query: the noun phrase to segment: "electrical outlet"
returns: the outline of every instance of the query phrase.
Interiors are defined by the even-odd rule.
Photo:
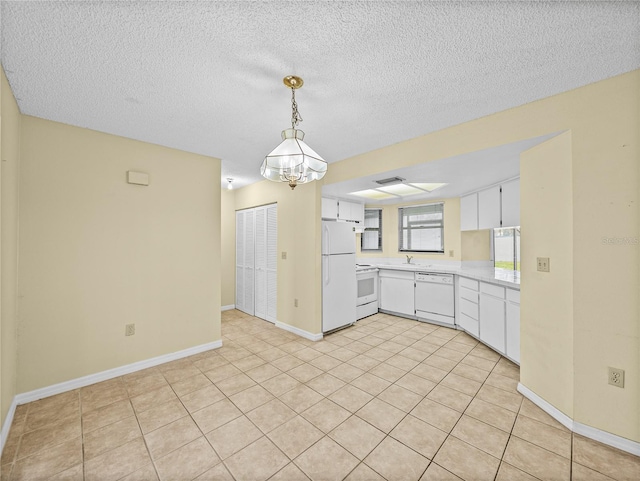
[[[294,299],[294,307],[298,307],[298,299],[296,299],[298,298]]]
[[[624,388],[624,370],[616,368],[608,367],[608,382],[609,384],[617,387]]]
[[[284,250],[281,254],[281,258],[282,260],[286,260],[287,258],[287,252],[285,251]]]
[[[544,272],[550,272],[550,258],[546,257],[538,257],[537,260],[537,271]]]
[[[135,324],[127,324],[125,327],[125,336],[133,336],[135,333]]]
[[[449,257],[454,257],[454,250],[449,250]]]

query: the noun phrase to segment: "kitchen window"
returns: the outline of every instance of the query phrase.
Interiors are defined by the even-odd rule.
[[[364,231],[361,237],[361,251],[382,251],[382,209],[365,209],[364,226]]]
[[[399,239],[398,244],[400,252],[423,252],[444,253],[444,203],[435,203],[416,206],[398,208],[399,226]]]
[[[493,229],[494,264],[496,268],[499,268],[520,271],[520,227],[515,227],[511,228],[503,228]]]

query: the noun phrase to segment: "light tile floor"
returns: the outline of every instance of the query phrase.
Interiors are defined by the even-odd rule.
[[[223,312],[223,348],[215,350],[18,407],[2,458],[2,480],[194,480],[378,480],[397,481],[430,480],[640,480],[640,459],[571,433],[515,391],[520,369],[462,332],[381,314],[372,316],[315,344],[238,311]]]

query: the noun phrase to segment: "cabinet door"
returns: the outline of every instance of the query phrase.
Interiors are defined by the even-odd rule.
[[[479,325],[478,321],[470,317],[463,313],[460,313],[458,318],[456,320],[458,325],[467,332],[476,337],[479,337]]]
[[[321,201],[322,202],[321,206],[322,218],[325,219],[337,219],[338,215],[338,202],[334,199],[322,198]]]
[[[470,195],[462,197],[460,202],[461,216],[461,231],[478,230],[478,193],[474,193]]]
[[[481,191],[478,194],[478,229],[500,228],[501,214],[501,200],[500,187],[498,186]]]
[[[340,200],[338,203],[338,220],[348,221],[352,220],[352,203],[347,201]]]
[[[351,210],[351,216],[353,221],[358,222],[361,224],[361,228],[364,224],[364,204],[354,203],[352,203]]]
[[[502,184],[501,208],[502,216],[502,227],[514,227],[520,225],[520,181],[518,179]]]
[[[520,364],[520,305],[512,302],[506,302],[506,355],[510,358]]]
[[[480,294],[480,339],[496,350],[501,353],[505,353],[505,301],[486,294]]]
[[[414,280],[380,277],[380,309],[407,315],[412,317],[415,315],[414,298]]]

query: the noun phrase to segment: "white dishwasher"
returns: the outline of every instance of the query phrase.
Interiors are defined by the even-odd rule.
[[[419,320],[423,320],[450,327],[455,327],[455,307],[454,284],[453,275],[432,273],[416,272],[415,277],[416,286],[415,289],[415,304],[416,316]]]

